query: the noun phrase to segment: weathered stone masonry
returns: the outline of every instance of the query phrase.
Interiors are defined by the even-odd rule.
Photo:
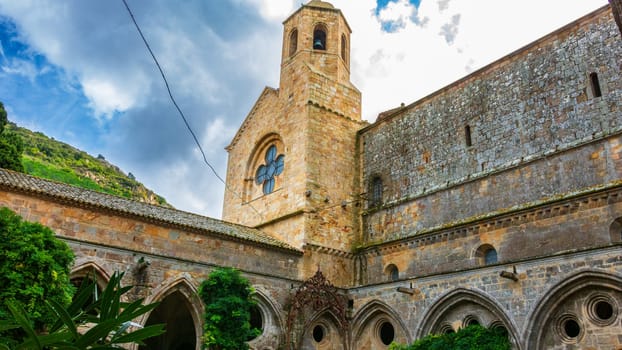
[[[102,287],[114,271],[126,271],[124,283],[137,285],[131,297],[163,302],[139,323],[168,322],[170,333],[148,345],[155,349],[199,349],[203,306],[196,293],[200,282],[217,266],[238,267],[255,287],[258,304],[253,321],[263,333],[249,343],[254,350],[297,349],[386,349],[391,341],[407,343],[431,333],[451,332],[474,323],[505,329],[515,349],[622,349],[622,60],[622,36],[614,18],[619,19],[621,4],[618,0],[410,105],[385,111],[371,126],[360,119],[360,93],[350,80],[350,28],[340,10],[321,0],[311,0],[284,21],[280,88],[265,88],[229,146],[227,185],[240,196],[226,192],[223,216],[227,222],[96,193],[0,169],[0,204],[16,211],[26,219],[49,226],[74,249],[77,259],[72,276],[77,279],[93,272]],[[301,306],[307,313],[292,326],[287,313],[297,289],[319,270],[343,295],[332,309],[319,302]],[[267,164],[271,147],[286,158],[282,170],[271,169],[272,190],[265,192],[258,178],[259,166]]]

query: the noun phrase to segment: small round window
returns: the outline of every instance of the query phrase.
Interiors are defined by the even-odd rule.
[[[277,149],[275,145],[271,145],[266,152],[265,157],[265,164],[260,165],[256,170],[255,181],[258,185],[262,186],[263,192],[265,194],[269,194],[274,191],[275,183],[275,177],[281,174],[284,168],[284,154],[277,155]]]
[[[600,326],[606,326],[611,324],[615,322],[617,318],[618,310],[617,304],[613,298],[606,294],[598,293],[590,297],[587,304],[587,312],[589,317],[592,322]]]
[[[319,343],[323,341],[325,339],[326,333],[326,332],[323,326],[319,325],[316,325],[313,329],[312,335],[315,342]]]
[[[384,321],[379,328],[379,337],[381,341],[384,345],[390,345],[393,341],[395,337],[395,330],[393,326],[390,322]]]
[[[584,331],[582,326],[580,322],[576,316],[572,314],[564,314],[558,319],[557,324],[557,332],[560,337],[564,343],[570,344],[574,344],[578,343],[582,336]]]

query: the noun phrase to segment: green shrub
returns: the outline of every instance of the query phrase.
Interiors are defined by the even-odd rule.
[[[416,341],[411,345],[392,344],[389,349],[392,350],[511,350],[511,345],[507,333],[504,329],[500,328],[489,329],[478,325],[473,325],[462,329],[455,333],[436,335],[429,335]]]
[[[199,293],[205,305],[205,324],[202,339],[204,346],[210,349],[229,350],[244,350],[248,348],[247,340],[258,335],[260,330],[250,328],[250,310],[256,303],[251,299],[252,289],[248,281],[241,276],[240,272],[232,268],[220,268],[211,272],[207,279],[201,284]]]
[[[70,283],[69,275],[74,256],[70,248],[63,242],[56,238],[53,232],[48,228],[42,225],[25,221],[18,215],[7,208],[1,207],[0,215],[0,287],[0,319],[5,319],[11,315],[5,303],[8,301],[24,309],[29,319],[34,322],[36,328],[40,328],[56,319],[55,314],[46,307],[46,301],[66,305],[71,301],[74,289]]]

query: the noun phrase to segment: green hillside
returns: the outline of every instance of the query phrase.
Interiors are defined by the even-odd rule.
[[[25,128],[19,127],[12,123],[8,123],[7,129],[19,135],[23,141],[24,147],[22,162],[27,174],[68,184],[91,190],[110,194],[147,203],[171,207],[164,198],[147,189],[144,185],[137,181],[131,173],[126,175],[117,167],[106,161],[103,156],[94,157],[65,143],[54,140],[39,132],[33,132]]]

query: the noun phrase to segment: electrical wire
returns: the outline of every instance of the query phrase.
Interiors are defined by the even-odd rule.
[[[206,155],[195,134],[181,109],[174,98],[169,85],[168,81],[164,72],[138,24],[126,0],[122,0],[137,30],[156,65],[165,84],[170,99],[177,110],[189,132],[190,132],[195,143],[199,149],[205,164],[210,168],[213,173],[224,185],[226,190],[227,190],[243,201],[242,197],[237,193],[231,189],[227,185],[225,181],[217,172],[207,159]],[[254,207],[250,203],[246,203],[259,215],[259,217],[263,219],[263,215]]]

